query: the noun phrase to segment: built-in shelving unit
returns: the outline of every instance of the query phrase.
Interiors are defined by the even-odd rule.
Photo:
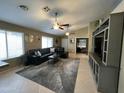
[[[103,23],[99,25],[93,33],[93,49],[91,54],[90,52],[89,61],[90,65],[92,70],[94,79],[96,82],[98,90],[99,91],[103,93],[117,93],[118,87],[118,78],[119,72],[120,66],[119,68],[120,63],[121,53],[122,43],[123,31],[124,13],[117,13],[115,14],[111,14],[109,18],[106,19]],[[102,52],[100,56],[98,56],[95,52],[95,40],[97,40],[96,36],[97,37],[101,37],[102,36],[103,38],[102,43],[103,41],[102,48]]]

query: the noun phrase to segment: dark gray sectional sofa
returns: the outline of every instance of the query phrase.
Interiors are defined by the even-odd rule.
[[[53,53],[50,52],[50,48],[47,48],[43,49],[34,49],[30,50],[26,53],[27,59],[27,63],[26,61],[25,65],[30,65],[30,64],[34,65],[38,65],[48,60],[48,56],[52,55]],[[39,51],[41,55],[38,54]]]
[[[48,59],[49,56],[54,54],[55,53],[59,56],[57,57],[66,58],[68,57],[68,52],[66,52],[65,53],[64,48],[60,47],[56,48],[55,48],[54,52],[52,52],[51,53],[50,48],[38,49],[34,49],[27,51],[25,55],[27,60],[26,59],[25,65],[38,65],[50,59]]]

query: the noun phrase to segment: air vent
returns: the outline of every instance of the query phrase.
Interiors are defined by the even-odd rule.
[[[29,9],[26,5],[19,5],[18,7],[23,10],[26,11],[30,10]]]
[[[50,10],[51,9],[47,6],[43,8],[44,12],[49,12]]]

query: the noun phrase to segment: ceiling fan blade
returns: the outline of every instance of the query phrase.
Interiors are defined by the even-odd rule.
[[[64,30],[64,28],[60,27],[59,28],[59,29]]]
[[[59,25],[62,26],[70,26],[70,24],[61,24],[63,25]]]

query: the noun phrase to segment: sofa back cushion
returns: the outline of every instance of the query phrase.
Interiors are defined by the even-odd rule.
[[[40,51],[42,55],[50,53],[50,48],[43,48],[45,49],[41,49]]]
[[[55,51],[56,52],[64,52],[64,48],[62,47],[58,47],[60,48],[56,48]]]
[[[35,50],[33,49],[31,50],[30,50],[26,53],[29,55],[35,55]]]
[[[55,52],[55,48],[50,48],[50,52],[53,53]]]
[[[34,55],[38,56],[42,56],[42,55],[50,53],[50,48],[46,48],[44,49],[33,49],[28,51],[27,53],[29,56]]]
[[[42,56],[41,52],[38,50],[37,53],[38,56]]]

